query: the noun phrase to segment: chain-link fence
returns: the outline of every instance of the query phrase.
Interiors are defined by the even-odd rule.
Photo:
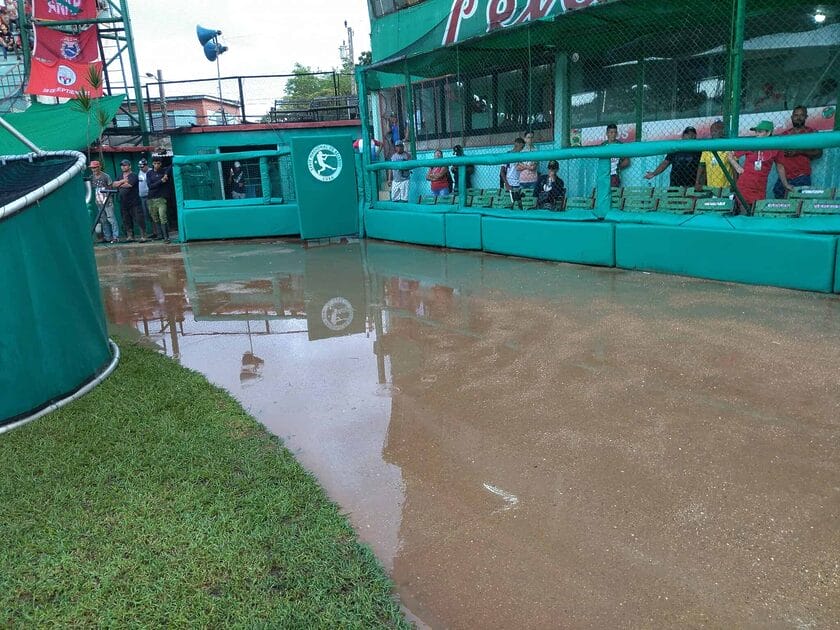
[[[417,158],[429,158],[437,148],[449,156],[458,144],[470,155],[510,151],[516,137],[526,140],[524,151],[608,143],[747,135],[760,120],[769,120],[778,133],[790,127],[792,110],[799,105],[807,109],[805,126],[816,131],[836,129],[836,107],[840,74],[840,22],[823,21],[814,5],[792,0],[706,0],[702,2],[655,2],[651,0],[614,0],[544,19],[523,19],[527,12],[519,3],[492,3],[471,15],[471,20],[487,19],[487,29],[472,27],[471,36],[450,45],[434,47],[428,34],[404,49],[413,51],[392,62],[383,62],[365,73],[365,88],[371,96],[369,121],[375,137],[382,142],[381,159],[390,159],[400,139]],[[638,185],[667,187],[676,168],[663,166],[663,156],[645,156],[615,163],[615,186]],[[567,181],[570,195],[589,195],[596,181],[591,161],[565,160],[560,165],[560,176]],[[471,184],[484,190],[502,185],[498,167],[477,166]],[[818,176],[829,186],[836,186],[835,157],[821,160]],[[413,176],[410,197],[415,200],[428,193],[429,183]],[[695,185],[696,162],[678,185]],[[546,173],[546,162],[538,164],[537,173]],[[384,187],[379,198],[389,197]]]
[[[788,124],[792,107],[801,104],[809,109],[809,126],[819,130],[833,128],[840,75],[840,23],[820,24],[813,5],[787,0],[745,0],[743,31],[737,27],[738,3],[731,0],[709,0],[702,2],[615,1],[562,15],[553,20],[535,20],[515,28],[488,28],[489,34],[444,48],[437,48],[366,73],[374,97],[372,122],[377,135],[393,146],[394,139],[417,140],[419,150],[456,145],[489,147],[510,145],[514,137],[532,130],[536,142],[564,146],[600,144],[606,140],[606,125],[616,124],[618,141],[678,139],[688,126],[695,129],[699,137],[708,137],[713,122],[720,120],[728,135],[747,134],[757,119],[769,119],[778,127]]]

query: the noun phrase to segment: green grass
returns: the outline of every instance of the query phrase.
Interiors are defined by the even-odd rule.
[[[157,627],[409,627],[392,595],[390,583],[370,550],[359,543],[347,521],[277,439],[267,434],[227,393],[154,351],[122,343],[122,359],[116,372],[93,392],[61,410],[0,438],[0,627],[66,626]]]

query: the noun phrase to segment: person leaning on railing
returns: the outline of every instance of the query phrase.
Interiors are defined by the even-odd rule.
[[[780,156],[778,163],[784,167],[787,178],[787,183],[791,186],[808,186],[812,185],[811,176],[812,171],[811,161],[822,156],[822,149],[802,149],[783,151]],[[807,110],[803,105],[798,105],[792,110],[791,119],[791,128],[784,131],[779,135],[795,135],[807,133],[813,133],[817,131],[806,125],[808,114]],[[785,198],[788,190],[779,178],[775,184],[773,190],[774,196],[778,199]]]
[[[736,151],[729,154],[729,161],[733,168],[738,174],[737,186],[748,207],[741,210],[745,213],[749,213],[750,209],[756,201],[764,199],[771,165],[775,163],[779,179],[785,189],[789,191],[793,189],[787,181],[784,165],[779,161],[782,151],[772,150],[760,150],[758,151]],[[774,127],[772,121],[764,120],[751,129],[757,137],[767,137],[772,135]],[[737,161],[744,156],[743,166]]]
[[[727,173],[731,176],[732,171],[731,166],[728,160],[729,152],[725,151],[718,151],[717,153],[724,166],[723,168],[711,151],[702,151],[700,161],[697,170],[695,182],[695,190],[700,191],[706,186],[718,188],[730,187],[730,182]],[[717,120],[710,125],[710,138],[717,139],[724,137],[724,126],[723,121]]]
[[[469,163],[465,168],[465,178],[464,187],[468,189],[472,187],[472,183],[475,166]],[[454,187],[453,192],[457,192],[459,188],[459,167],[455,166],[450,167],[452,179],[454,183]],[[463,148],[459,143],[453,146],[453,154],[457,157],[461,157],[465,154]]]
[[[452,183],[448,167],[444,166],[437,166],[429,169],[426,178],[430,183],[432,195],[436,197],[450,194],[452,190]],[[439,149],[434,152],[434,158],[439,159],[443,157],[442,151]]]
[[[621,186],[621,171],[629,167],[631,162],[629,157],[621,158],[610,158],[610,182],[611,187],[616,188]],[[617,139],[617,124],[611,123],[606,126],[606,140],[603,144],[617,144],[621,142]]]

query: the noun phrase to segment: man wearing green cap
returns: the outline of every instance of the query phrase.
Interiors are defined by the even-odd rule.
[[[779,179],[785,189],[789,190],[793,189],[787,182],[784,166],[778,161],[782,152],[774,150],[761,150],[757,151],[739,151],[731,152],[728,158],[731,165],[738,175],[737,186],[748,206],[742,210],[747,213],[755,202],[766,197],[766,191],[771,165],[775,163]],[[767,137],[773,134],[774,126],[771,121],[763,120],[750,130],[758,137]],[[743,167],[739,161],[741,157],[745,157]]]

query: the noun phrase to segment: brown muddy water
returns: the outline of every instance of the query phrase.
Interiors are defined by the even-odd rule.
[[[402,603],[421,628],[616,628],[621,627],[836,628],[840,609],[840,298],[830,296],[371,242],[307,246],[278,240],[165,246],[154,244],[96,249],[103,294],[111,325],[124,334],[142,337],[231,393],[290,448],[345,512],[392,576]]]

